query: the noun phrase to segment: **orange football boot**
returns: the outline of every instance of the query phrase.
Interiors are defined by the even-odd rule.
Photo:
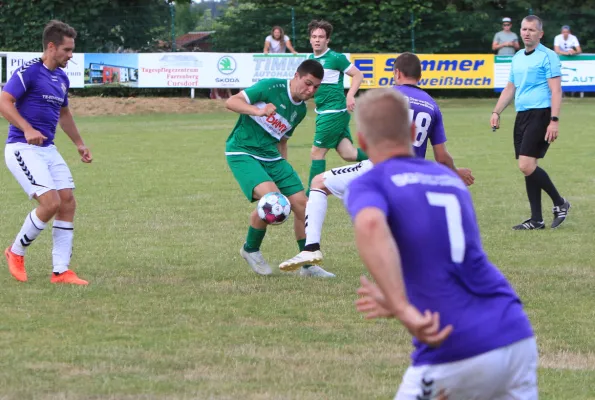
[[[84,285],[88,285],[89,282],[79,278],[74,271],[70,270],[65,271],[65,272],[58,275],[52,273],[51,279],[51,283],[62,283],[67,284]]]
[[[16,254],[11,251],[11,247],[8,247],[4,253],[6,257],[8,265],[9,271],[16,280],[23,282],[27,281],[27,276],[24,263],[24,257]]]

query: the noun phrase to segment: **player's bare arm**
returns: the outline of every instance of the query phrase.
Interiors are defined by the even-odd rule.
[[[514,97],[516,90],[515,85],[509,81],[504,89],[501,94],[495,107],[490,119],[490,126],[493,128],[499,129],[500,115],[506,108],[510,103]]]
[[[276,109],[275,105],[269,103],[262,109],[248,103],[246,96],[243,91],[242,91],[230,97],[226,102],[226,108],[237,113],[255,116],[269,116],[275,113]]]
[[[561,77],[556,77],[548,79],[548,85],[550,89],[551,93],[551,115],[554,116],[559,117],[561,108],[562,96],[561,81]],[[559,131],[559,121],[551,121],[547,129],[545,139],[548,143],[552,143],[557,139]]]
[[[277,145],[278,150],[282,157],[286,160],[288,159],[288,147],[287,142],[288,144],[288,139],[285,135],[279,142]]]
[[[28,144],[35,145],[41,145],[46,138],[43,134],[31,126],[20,114],[15,106],[16,100],[10,93],[3,91],[0,95],[0,112],[5,119],[14,126],[23,131]]]
[[[362,260],[376,281],[386,301],[384,306],[393,315],[400,320],[413,336],[422,342],[432,346],[438,346],[449,336],[453,329],[451,324],[440,331],[440,322],[438,313],[427,311],[423,314],[409,303],[402,275],[401,262],[397,245],[394,240],[383,212],[373,207],[368,207],[360,211],[356,216],[354,222],[356,246]]]
[[[467,186],[471,186],[474,182],[474,178],[470,169],[464,168],[456,168],[453,159],[451,155],[448,151],[444,142],[433,146],[434,157],[435,161],[442,164],[446,166],[457,173]]]
[[[345,73],[352,78],[351,86],[346,96],[347,107],[349,111],[353,111],[355,107],[355,96],[357,93],[363,80],[363,74],[357,67],[353,66],[349,69]]]
[[[90,151],[85,144],[79,132],[69,107],[62,107],[60,111],[59,124],[62,129],[76,146],[78,151],[81,156],[81,161],[85,163],[91,163],[93,159]]]

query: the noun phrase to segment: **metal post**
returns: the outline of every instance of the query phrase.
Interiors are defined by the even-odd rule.
[[[414,25],[415,19],[414,14],[412,11],[410,14],[411,38],[411,49],[412,53],[415,53],[415,30]]]
[[[176,52],[175,28],[175,6],[174,4],[170,4],[171,25],[171,44],[172,52]]]
[[[292,28],[292,41],[294,46],[296,46],[295,27],[295,11],[293,6],[291,9]]]

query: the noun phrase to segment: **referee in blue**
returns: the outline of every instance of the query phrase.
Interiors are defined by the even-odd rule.
[[[516,158],[521,172],[525,175],[526,189],[531,210],[531,218],[512,228],[516,230],[545,229],[542,213],[541,200],[541,191],[543,190],[552,198],[554,218],[550,228],[557,228],[566,218],[571,205],[568,201],[561,197],[546,171],[538,166],[538,159],[544,157],[551,143],[557,139],[559,127],[559,114],[562,100],[561,77],[561,64],[557,54],[540,43],[543,33],[543,24],[539,17],[531,15],[524,18],[521,25],[521,36],[526,48],[517,52],[512,59],[511,71],[508,84],[502,92],[490,118],[491,128],[499,129],[500,115],[514,97],[517,114],[514,127],[514,145]]]

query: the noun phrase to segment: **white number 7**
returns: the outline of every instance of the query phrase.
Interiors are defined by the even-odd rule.
[[[466,243],[463,228],[461,210],[460,204],[457,198],[454,194],[450,194],[433,192],[426,192],[426,196],[430,205],[445,208],[447,225],[451,251],[451,260],[456,263],[460,263],[464,262]]]

